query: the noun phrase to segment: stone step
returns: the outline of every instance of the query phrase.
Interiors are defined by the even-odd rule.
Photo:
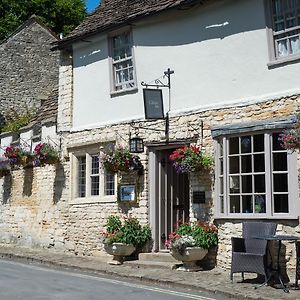
[[[172,257],[170,253],[166,252],[160,252],[154,253],[140,253],[139,256],[139,260],[142,264],[143,261],[148,262],[155,262],[160,263],[158,262],[165,263],[178,263],[178,261]]]

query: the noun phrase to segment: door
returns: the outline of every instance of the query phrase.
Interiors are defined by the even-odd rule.
[[[151,228],[155,230],[154,241],[155,250],[162,251],[166,249],[164,242],[175,228],[175,224],[183,221],[185,222],[189,220],[189,180],[187,174],[177,174],[168,156],[172,153],[173,149],[167,149],[165,150],[159,150],[154,152],[154,164],[152,164],[154,171],[150,177],[150,187],[152,187],[152,194],[150,189],[150,202],[154,202],[152,206],[152,213],[156,214],[150,218],[156,224],[152,224]],[[151,213],[151,206],[150,208],[150,215]]]

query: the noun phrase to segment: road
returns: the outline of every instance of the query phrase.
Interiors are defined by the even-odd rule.
[[[221,296],[210,295],[198,293],[194,291],[165,288],[157,286],[144,285],[131,282],[102,277],[95,275],[51,268],[44,266],[0,260],[0,300],[35,300],[39,299],[44,300],[54,300],[58,299],[69,300],[145,300],[149,299],[162,300],[183,300],[187,299],[206,300],[211,300],[215,299],[222,300],[227,299]]]

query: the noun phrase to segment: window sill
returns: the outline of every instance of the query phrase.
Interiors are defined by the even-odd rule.
[[[285,58],[278,59],[273,61],[271,61],[266,65],[270,68],[277,67],[291,63],[296,63],[300,61],[300,54],[296,54],[298,55],[292,55]]]
[[[273,219],[274,220],[298,220],[299,218],[299,216],[290,215],[266,216],[267,215],[261,216],[256,216],[258,215],[252,216],[247,216],[243,215],[235,216],[222,216],[218,215],[213,217],[216,220],[233,220],[231,219],[238,220],[261,219],[265,219],[269,220]]]
[[[128,94],[136,93],[138,90],[138,88],[136,87],[133,88],[124,90],[116,91],[111,91],[110,93],[111,97],[116,97],[121,95]]]
[[[82,205],[86,204],[105,203],[117,203],[117,197],[115,196],[102,196],[104,197],[95,196],[95,197],[77,198],[71,199],[69,202],[70,205],[78,205],[82,204]]]

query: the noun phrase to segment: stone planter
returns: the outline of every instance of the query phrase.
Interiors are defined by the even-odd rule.
[[[170,250],[170,254],[177,260],[182,261],[183,265],[176,269],[178,270],[191,272],[192,271],[198,271],[202,268],[196,265],[196,262],[203,259],[208,252],[208,250],[200,247],[187,247],[182,254],[177,251],[172,249]]]
[[[107,253],[111,255],[113,255],[113,257],[112,261],[108,262],[110,263],[108,264],[119,265],[123,264],[124,258],[125,256],[129,256],[130,255],[134,252],[135,248],[135,246],[122,243],[114,243],[112,244],[104,244],[104,248]]]

